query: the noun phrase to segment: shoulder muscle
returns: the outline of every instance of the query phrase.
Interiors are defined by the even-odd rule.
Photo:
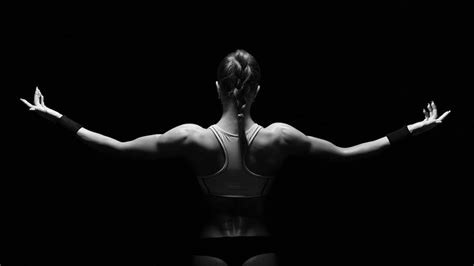
[[[190,144],[191,144],[197,135],[201,134],[203,133],[205,129],[198,125],[188,123],[190,124],[183,124],[175,127],[166,132],[160,136],[160,142],[165,143],[179,142],[183,144],[183,145]]]
[[[310,146],[310,143],[308,137],[300,131],[292,126],[286,123],[276,122],[266,128],[275,134],[279,144],[285,152],[289,155],[302,155],[306,154]]]

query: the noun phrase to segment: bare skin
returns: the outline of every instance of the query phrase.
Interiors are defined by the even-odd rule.
[[[174,156],[182,157],[190,162],[196,175],[202,176],[214,173],[223,166],[225,159],[224,154],[218,142],[211,131],[195,124],[182,124],[164,133],[140,137],[129,141],[119,141],[113,138],[94,132],[83,127],[77,133],[77,137],[90,146],[99,150],[107,150],[126,155],[159,158]],[[340,147],[328,141],[315,137],[306,135],[290,125],[283,123],[274,123],[260,131],[249,148],[245,160],[249,169],[258,174],[269,176],[275,175],[286,158],[291,156],[314,155],[337,159],[355,158],[376,153],[390,146],[390,142],[386,136],[356,145],[348,147]],[[210,197],[207,203],[213,214],[201,232],[201,237],[246,236],[264,236],[270,234],[262,221],[263,213],[263,199],[254,199],[214,198]],[[424,119],[407,126],[412,135],[417,135],[429,130],[442,123],[451,111],[446,111],[439,117],[435,102],[430,102],[423,111]],[[223,107],[223,112],[220,119],[216,124],[228,132],[237,133],[238,129],[235,106],[231,99],[221,94],[219,85],[216,81],[217,92]],[[36,88],[33,103],[20,99],[30,110],[49,120],[54,120],[60,118],[62,114],[46,106],[42,93]],[[249,259],[244,265],[275,265],[275,254],[263,254]],[[195,261],[195,265],[227,265],[217,258],[200,256]],[[251,117],[250,111],[252,103],[259,91],[259,87],[246,107],[245,114],[245,130],[249,129],[255,123]]]

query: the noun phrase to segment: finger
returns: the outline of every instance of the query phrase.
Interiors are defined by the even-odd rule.
[[[442,122],[444,118],[448,116],[451,111],[449,111],[451,110],[447,111],[437,119],[437,123],[438,121],[441,122]]]
[[[32,111],[36,111],[36,108],[34,107],[32,107],[28,110]]]
[[[40,99],[40,104],[44,107],[46,107],[44,101],[44,97],[41,92],[42,91],[38,90],[39,91]]]
[[[429,112],[425,109],[423,107],[423,112],[426,120],[427,119],[429,118]]]
[[[34,105],[36,106],[40,105],[39,100],[40,95],[39,90],[36,86],[36,88],[34,98]]]
[[[431,101],[431,106],[433,111],[433,115],[435,119],[436,119],[438,115],[437,108],[434,102],[435,101]]]
[[[31,108],[31,107],[35,107],[34,106],[24,99],[20,98],[21,101],[26,105]]]
[[[431,118],[432,114],[432,109],[430,103],[428,103],[427,106],[427,108],[429,112],[429,115]]]

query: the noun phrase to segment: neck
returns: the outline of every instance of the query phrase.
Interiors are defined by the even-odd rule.
[[[236,133],[237,135],[238,129],[238,125],[237,110],[234,105],[226,105],[228,106],[223,106],[223,113],[218,123],[217,124],[224,129],[231,132],[232,133]],[[245,108],[244,117],[244,122],[245,130],[246,130],[255,123],[252,119],[250,113],[250,106],[247,107],[249,108]]]

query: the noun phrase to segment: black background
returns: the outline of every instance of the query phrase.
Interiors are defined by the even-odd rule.
[[[346,5],[277,5],[262,7],[240,5],[196,6],[181,4],[151,7],[122,5],[109,7],[61,6],[42,7],[46,12],[23,13],[7,22],[8,89],[11,106],[7,114],[9,123],[4,174],[2,180],[5,232],[9,250],[24,255],[55,260],[59,254],[71,258],[99,257],[110,259],[133,257],[155,262],[167,258],[183,259],[199,226],[199,187],[189,167],[179,160],[137,161],[114,158],[91,150],[76,139],[30,112],[17,98],[32,100],[35,86],[39,86],[48,106],[72,118],[91,130],[122,140],[163,132],[179,124],[194,123],[207,127],[220,119],[220,107],[214,83],[217,65],[226,54],[238,49],[245,49],[256,57],[262,69],[261,91],[252,109],[253,120],[264,126],[277,122],[287,122],[307,134],[328,140],[342,147],[375,139],[406,124],[423,119],[422,109],[430,99],[435,101],[440,111],[453,110],[442,125],[376,157],[350,163],[327,163],[304,158],[288,161],[278,177],[271,198],[268,218],[287,261],[315,261],[375,263],[378,259],[401,262],[431,259],[460,243],[466,232],[459,230],[467,215],[464,195],[469,173],[462,170],[470,146],[468,136],[473,129],[468,114],[467,86],[460,81],[467,76],[467,69],[461,67],[466,59],[465,17],[452,8],[403,4],[378,6]]]

